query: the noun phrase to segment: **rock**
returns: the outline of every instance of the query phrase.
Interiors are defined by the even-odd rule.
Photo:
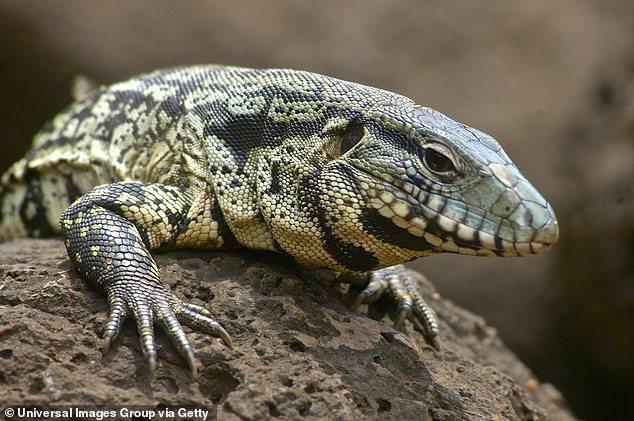
[[[275,256],[251,252],[172,251],[155,253],[163,280],[181,298],[208,307],[234,338],[235,350],[226,349],[217,338],[187,330],[200,362],[198,379],[191,379],[183,362],[163,333],[158,335],[159,359],[155,377],[149,380],[133,323],[128,322],[109,354],[102,358],[100,351],[107,307],[103,296],[83,283],[72,269],[61,241],[24,239],[0,245],[0,390],[4,401],[13,405],[34,403],[54,405],[72,404],[169,406],[176,405],[215,408],[219,420],[280,418],[285,419],[451,419],[574,420],[558,391],[551,385],[539,383],[482,319],[437,296],[430,283],[420,275],[416,276],[439,316],[442,333],[440,350],[433,350],[409,324],[395,331],[389,318],[379,316],[390,307],[383,302],[351,313],[346,307],[354,293],[343,286],[331,287],[332,273],[299,269]]]

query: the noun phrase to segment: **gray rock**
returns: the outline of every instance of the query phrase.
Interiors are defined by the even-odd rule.
[[[390,305],[382,302],[354,313],[346,310],[353,293],[344,286],[331,287],[332,273],[301,270],[301,279],[293,264],[281,262],[279,256],[249,252],[172,251],[155,253],[163,281],[179,296],[208,308],[232,335],[236,347],[234,351],[225,348],[217,338],[187,330],[200,362],[198,380],[191,379],[183,362],[164,334],[158,334],[159,360],[154,378],[149,380],[133,323],[128,323],[110,353],[102,358],[100,349],[107,308],[103,296],[84,284],[73,271],[60,240],[28,240],[0,244],[0,394],[8,404],[74,404],[171,406],[184,405],[213,408],[220,420],[303,419],[449,419],[574,420],[557,389],[548,384],[540,384],[483,320],[436,295],[430,283],[418,274],[421,287],[438,313],[442,329],[441,350],[433,350],[409,324],[395,331],[388,316],[379,318]]]

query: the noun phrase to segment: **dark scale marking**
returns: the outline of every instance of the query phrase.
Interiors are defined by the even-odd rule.
[[[171,96],[161,102],[160,106],[161,110],[165,112],[168,116],[175,120],[176,119],[182,117],[183,113],[183,108],[181,104],[180,99],[176,96]]]
[[[42,191],[42,184],[36,171],[28,169],[24,176],[24,180],[27,184],[26,194],[20,206],[19,213],[21,218],[24,222],[29,235],[47,236],[51,236],[56,233],[57,229],[48,222],[47,211],[42,202],[43,197],[46,193]]]
[[[502,241],[501,237],[495,236],[494,235],[495,243],[497,250],[503,250]]]
[[[63,180],[65,188],[67,194],[68,202],[71,203],[80,197],[84,192],[78,187],[73,178],[72,174],[62,173]]]
[[[482,246],[476,234],[475,240],[469,241],[462,240],[453,235],[454,236],[450,236],[446,237],[449,238],[455,242],[458,246],[476,250],[482,247]]]
[[[326,231],[324,244],[326,249],[331,255],[335,256],[337,261],[350,271],[363,272],[369,271],[377,268],[379,261],[375,256],[363,248],[333,237],[331,232]]]
[[[247,153],[253,149],[260,147],[267,143],[270,147],[276,145],[269,140],[273,138],[265,131],[264,117],[257,115],[245,115],[228,118],[221,126],[215,121],[210,122],[205,126],[204,135],[207,137],[223,139],[223,143],[232,150],[232,159],[236,161],[241,170],[246,165],[247,157]]]
[[[281,176],[282,170],[281,165],[277,162],[271,163],[270,172],[270,187],[267,192],[270,194],[278,194],[282,191],[282,187],[280,183],[281,181]]]
[[[223,248],[232,249],[241,247],[241,245],[235,237],[233,233],[226,222],[224,215],[218,201],[214,200],[212,205],[211,212],[211,218],[218,223],[218,227],[219,235],[223,240]]]
[[[311,104],[324,104],[324,98],[321,92],[324,92],[323,85],[318,81],[313,79],[309,82],[312,86],[311,90],[307,92],[302,92],[289,89],[286,87],[279,85],[273,87],[273,95],[278,98],[282,99],[286,104],[291,103],[296,104],[296,109],[300,110],[305,109],[301,107],[307,107]]]
[[[428,243],[424,238],[415,236],[411,234],[405,229],[398,227],[389,219],[379,214],[378,210],[371,208],[366,208],[361,219],[365,231],[371,233],[375,237],[384,242],[390,244],[394,244],[400,247],[415,250],[425,251],[434,249],[434,246]]]
[[[324,209],[315,205],[320,202],[320,197],[324,194],[320,191],[318,179],[321,175],[318,170],[314,169],[307,177],[303,178],[300,182],[298,194],[300,201],[299,205],[308,213],[309,219],[317,220],[322,233],[322,246],[338,263],[350,270],[358,272],[371,270],[375,268],[379,263],[376,257],[362,247],[357,246],[334,235],[330,226],[331,222],[336,222],[334,217],[326,214]]]
[[[157,104],[152,97],[139,90],[116,90],[113,97],[108,101],[111,110],[123,113],[124,110],[128,110],[137,109],[144,105],[150,110],[154,108]]]

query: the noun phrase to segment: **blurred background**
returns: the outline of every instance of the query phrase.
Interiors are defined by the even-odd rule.
[[[561,241],[550,251],[534,258],[488,259],[459,256],[434,256],[415,263],[447,298],[485,317],[507,343],[534,371],[541,381],[554,383],[563,392],[575,414],[586,419],[629,419],[634,399],[634,4],[631,0],[497,0],[462,2],[385,0],[261,1],[72,1],[0,0],[0,172],[24,154],[36,130],[71,101],[69,84],[78,73],[107,84],[165,66],[200,63],[234,64],[252,67],[290,67],[322,73],[398,92],[495,136],[530,181],[552,202],[560,221]]]

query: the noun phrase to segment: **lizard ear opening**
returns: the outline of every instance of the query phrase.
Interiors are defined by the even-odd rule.
[[[351,120],[347,125],[343,133],[341,142],[340,147],[340,154],[344,154],[356,145],[364,136],[366,132],[365,127],[362,121],[356,120]]]

